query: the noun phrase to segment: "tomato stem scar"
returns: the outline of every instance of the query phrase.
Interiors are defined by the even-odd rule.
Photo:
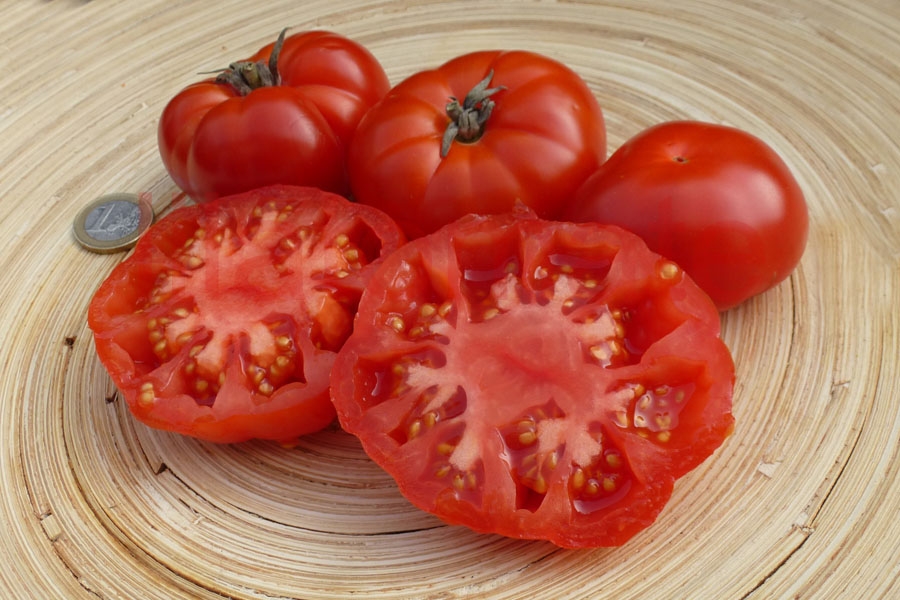
[[[469,91],[461,104],[457,98],[451,97],[445,109],[450,120],[442,139],[441,158],[446,157],[454,140],[470,144],[480,138],[483,133],[483,128],[492,113],[495,103],[490,97],[496,93],[507,88],[503,86],[488,88],[493,77],[492,69],[485,78],[479,82]]]
[[[221,70],[216,78],[216,82],[231,86],[240,96],[245,96],[257,88],[277,86],[282,82],[277,66],[278,61],[285,39],[287,28],[283,28],[273,47],[267,63],[263,61],[240,61],[230,64],[228,68]]]

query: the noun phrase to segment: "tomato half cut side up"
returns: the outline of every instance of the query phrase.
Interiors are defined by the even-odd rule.
[[[329,374],[337,352],[349,335],[359,298],[376,264],[405,241],[400,230],[386,214],[317,189],[291,186],[272,186],[199,205],[177,208],[148,230],[127,259],[115,267],[91,300],[88,317],[99,358],[136,418],[149,426],[226,444],[257,438],[289,443],[301,435],[322,429],[334,420],[335,413],[329,397]]]
[[[655,521],[671,495],[675,481],[710,456],[733,430],[731,406],[735,366],[719,334],[719,315],[709,298],[673,263],[652,252],[634,235],[612,226],[550,222],[522,212],[498,216],[470,216],[402,247],[378,267],[361,299],[355,330],[339,353],[332,374],[332,396],[343,428],[359,437],[366,452],[395,478],[401,491],[412,503],[450,523],[516,538],[545,539],[563,547],[619,546]]]

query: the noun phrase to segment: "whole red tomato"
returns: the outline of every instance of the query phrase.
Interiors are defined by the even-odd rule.
[[[345,167],[347,143],[363,114],[391,87],[382,66],[368,50],[350,39],[326,31],[311,31],[284,38],[284,34],[247,60],[234,63],[216,78],[196,83],[179,92],[164,109],[158,129],[158,142],[162,160],[175,183],[198,202],[273,184],[307,185],[342,194],[350,192]]]
[[[580,184],[606,157],[605,125],[601,109],[585,82],[568,67],[547,57],[524,51],[482,51],[461,56],[433,70],[419,72],[399,84],[362,119],[349,150],[350,183],[355,200],[381,208],[396,220],[410,238],[420,236],[469,213],[489,214],[509,211],[519,200],[544,218],[556,218]]]
[[[808,214],[803,192],[784,161],[761,139],[736,128],[693,121],[673,121],[651,127],[626,142],[581,187],[565,216],[573,221],[594,221],[619,225],[641,236],[651,249],[677,262],[707,292],[721,311],[773,287],[787,277],[799,263],[807,242]]]
[[[400,228],[381,211],[314,188],[271,186],[174,210],[147,231],[130,256],[112,271],[93,296],[88,315],[98,356],[135,417],[150,426],[217,442],[236,442],[254,438],[288,441],[323,428],[336,417],[329,395],[329,375],[337,351],[349,335],[359,298],[375,265],[404,242]]]
[[[513,537],[547,539],[563,547],[618,546],[652,523],[668,501],[675,481],[710,456],[732,431],[731,401],[735,372],[729,351],[719,336],[720,317],[706,294],[672,262],[650,251],[638,237],[614,226],[545,221],[515,211],[511,214],[465,217],[435,233],[413,240],[386,257],[376,269],[361,297],[353,331],[340,351],[331,374],[333,400],[343,429],[358,436],[369,455],[395,478],[401,491],[416,505],[449,522]]]

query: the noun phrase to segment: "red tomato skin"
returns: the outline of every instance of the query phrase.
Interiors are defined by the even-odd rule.
[[[207,80],[189,85],[170,100],[162,113],[158,129],[158,145],[163,163],[175,183],[196,201],[202,202],[273,184],[285,184],[316,187],[344,195],[350,193],[345,163],[347,146],[354,130],[365,112],[389,90],[389,81],[379,62],[368,50],[350,39],[326,31],[310,31],[286,37],[278,62],[281,84],[258,88],[243,96],[227,84]],[[268,44],[248,60],[267,61],[274,44]]]
[[[617,227],[546,222],[520,215],[468,216],[427,236],[409,242],[382,262],[363,294],[353,333],[339,353],[332,372],[332,396],[343,429],[358,436],[367,454],[395,478],[401,491],[413,504],[448,523],[522,539],[543,539],[565,548],[577,548],[622,545],[654,522],[672,494],[674,481],[704,461],[732,431],[731,399],[735,369],[728,349],[719,337],[719,316],[711,300],[686,276],[656,279],[657,268],[668,261],[649,251],[637,237]],[[666,324],[647,348],[633,347],[640,356],[608,368],[590,362],[573,334],[572,322],[559,319],[552,306],[560,298],[535,302],[524,299],[536,289],[538,297],[552,288],[541,284],[569,271],[550,272],[554,250],[584,258],[585,273],[598,266],[590,258],[597,249],[610,248],[617,255],[608,271],[609,287],[601,281],[587,287],[599,293],[598,305],[633,309],[633,316],[624,322],[626,340],[652,332],[659,323]],[[545,498],[537,508],[518,507],[520,490],[510,473],[521,459],[503,440],[504,423],[515,427],[519,419],[552,398],[567,416],[565,440],[558,449],[558,472],[550,477]],[[596,509],[580,512],[566,483],[588,423],[603,429],[603,441],[620,450],[634,478],[615,499]],[[641,381],[649,390],[665,383],[689,385],[698,391],[675,418],[684,429],[659,443],[636,428],[622,427],[619,415],[640,405],[613,392],[626,381]],[[508,256],[522,267],[516,276],[531,290],[501,296],[501,313],[481,322],[482,295],[464,292],[465,285],[510,272],[502,266]],[[439,471],[449,452],[440,449],[444,442],[467,447],[469,457],[474,443],[483,465],[476,490],[458,492]],[[431,399],[442,396],[441,385],[463,388],[467,399],[462,412],[450,402],[436,407]],[[416,436],[404,440],[408,412],[420,410],[440,414],[431,426],[415,424]],[[418,314],[434,315],[434,306],[448,306],[445,320],[430,316],[438,337],[419,332]],[[460,442],[458,426],[480,430],[477,442]],[[413,379],[395,380],[391,377],[418,369]]]
[[[331,274],[323,267],[313,275],[284,273],[276,277],[271,257],[284,255],[277,243],[281,237],[268,237],[272,247],[262,246],[264,236],[249,233],[248,224],[256,217],[254,213],[269,202],[277,207],[293,204],[295,214],[329,215],[323,230],[314,235],[340,235],[343,222],[357,224],[346,231],[351,245],[358,236],[374,253],[390,253],[405,242],[399,227],[384,213],[317,189],[278,185],[176,209],[154,224],[140,239],[131,256],[114,268],[94,293],[87,315],[98,357],[135,418],[148,426],[218,443],[235,443],[257,438],[288,443],[305,434],[321,430],[334,421],[335,412],[329,396],[329,379],[337,348],[313,342],[314,330],[335,331],[330,345],[337,346],[349,332],[356,303],[378,258],[348,273]],[[196,331],[208,330],[229,340],[222,343],[217,371],[224,378],[212,401],[200,401],[185,373],[190,364],[189,344],[162,360],[154,350],[151,321],[161,322],[189,305],[197,308],[177,316],[197,319]],[[291,329],[283,330],[299,356],[302,373],[264,395],[253,387],[252,362],[271,351],[258,333],[274,320],[292,323]],[[224,224],[240,231],[238,249],[252,259],[235,267],[227,266],[230,257],[211,251],[201,269],[186,271],[182,252],[186,238],[199,245],[196,230],[214,231]],[[165,276],[184,281],[183,291],[174,291],[157,302],[154,298],[157,283]],[[334,253],[329,249],[312,251],[304,260],[324,266]],[[344,298],[346,308],[338,311],[326,296],[338,294]],[[157,390],[152,402],[141,400],[148,384]],[[286,234],[307,222],[285,219]],[[308,292],[329,289],[310,302]],[[323,240],[312,248],[322,248]],[[220,325],[229,331],[216,331]]]
[[[470,213],[490,214],[508,211],[519,201],[530,207],[540,217],[555,218],[583,180],[606,158],[606,137],[603,113],[587,84],[571,69],[545,56],[525,51],[482,51],[460,56],[433,70],[418,72],[397,85],[363,118],[351,144],[349,164],[351,187],[355,200],[381,208],[398,222],[410,238],[421,236]],[[463,100],[467,93],[493,70],[490,87],[505,86],[491,97],[496,103],[480,138],[470,143],[454,141],[446,157],[441,158],[441,141],[450,119],[445,109],[451,97]]]
[[[585,181],[564,217],[577,222],[594,221],[618,225],[641,236],[651,249],[679,263],[708,294],[722,312],[779,284],[788,277],[800,261],[807,242],[809,223],[808,211],[802,190],[785,162],[763,140],[736,128],[693,121],[672,121],[650,127],[624,143],[594,174]]]

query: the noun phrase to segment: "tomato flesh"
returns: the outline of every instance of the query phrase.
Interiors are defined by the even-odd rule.
[[[615,227],[542,221],[531,214],[470,217],[408,244],[384,260],[363,295],[354,331],[339,353],[332,374],[332,395],[342,427],[358,436],[369,455],[392,474],[409,500],[448,522],[514,537],[546,539],[565,547],[621,545],[656,519],[672,492],[674,481],[705,460],[733,429],[730,411],[734,372],[730,354],[719,336],[718,313],[706,295],[673,263],[649,251],[637,237]]]
[[[88,315],[98,355],[137,418],[149,425],[217,442],[235,442],[257,437],[286,441],[327,426],[335,417],[328,395],[329,373],[336,354],[350,332],[360,294],[375,263],[403,242],[399,228],[379,211],[353,204],[336,195],[309,188],[274,186],[201,205],[178,208],[152,227],[139,242],[133,254],[113,270],[94,295]]]

